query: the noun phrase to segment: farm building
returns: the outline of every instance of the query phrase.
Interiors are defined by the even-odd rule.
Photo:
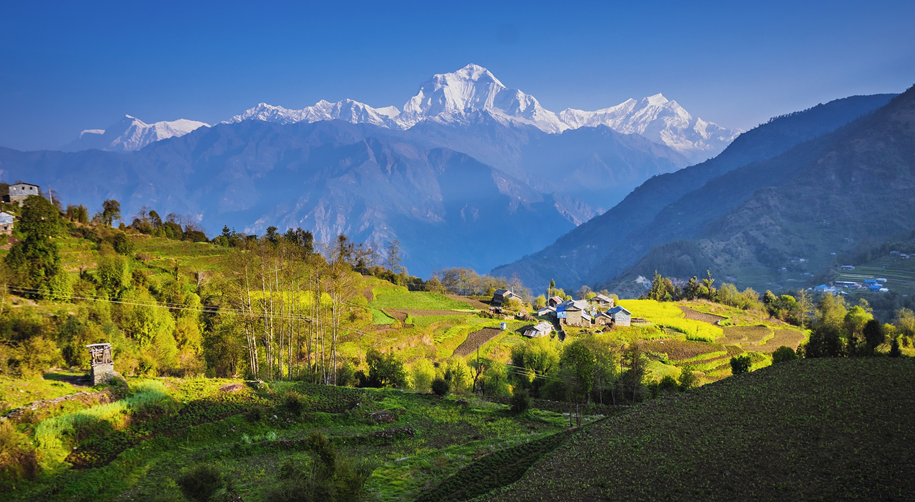
[[[547,336],[553,331],[553,325],[547,322],[543,321],[534,326],[527,329],[523,332],[523,335],[532,338],[538,337]]]
[[[40,196],[40,190],[39,186],[26,183],[17,183],[9,186],[9,193],[4,202],[21,204],[28,196]]]
[[[556,307],[563,302],[562,298],[561,298],[557,296],[551,296],[547,301],[547,305],[551,307]]]
[[[590,302],[597,305],[601,309],[605,309],[614,307],[614,299],[602,294],[598,294],[589,300]]]
[[[851,271],[855,270],[855,266],[849,265],[842,265],[841,268],[841,270],[846,271]]]
[[[6,212],[0,212],[0,234],[11,235],[13,228],[15,219],[14,216]]]
[[[612,308],[606,312],[611,316],[613,321],[613,325],[618,326],[630,326],[631,318],[631,312],[620,306]]]
[[[511,291],[504,289],[499,289],[494,292],[492,302],[490,302],[494,305],[501,305],[508,301],[508,300],[512,298],[516,298],[520,300],[520,297]]]
[[[576,301],[572,300],[567,300],[556,307],[556,316],[561,324],[566,324],[572,326],[583,326],[585,323],[590,324],[590,316],[586,321],[582,315],[588,307],[587,302],[583,300]]]
[[[594,317],[594,324],[599,325],[611,325],[613,321],[612,316],[605,312],[598,312]]]
[[[556,311],[557,310],[553,307],[549,307],[549,306],[541,309],[536,312],[537,317],[538,316],[542,316],[555,317]]]
[[[885,278],[877,278],[875,279],[877,283],[886,283],[887,281],[887,279]]]

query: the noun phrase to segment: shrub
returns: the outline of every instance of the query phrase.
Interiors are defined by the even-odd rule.
[[[444,396],[448,394],[450,390],[450,385],[444,378],[436,378],[432,381],[431,388],[432,392],[439,396]]]
[[[28,445],[26,437],[18,431],[9,420],[0,421],[0,487],[14,487],[17,480],[24,478],[32,480],[36,478],[38,470],[38,462],[34,451]]]
[[[669,375],[665,375],[660,381],[658,385],[659,391],[664,392],[675,392],[679,390],[679,385],[677,381],[673,377]]]
[[[134,250],[134,246],[132,241],[128,238],[126,234],[122,232],[115,235],[113,239],[112,245],[115,251],[119,254],[128,256],[132,254]]]
[[[742,356],[735,356],[730,359],[730,365],[732,370],[732,374],[736,375],[739,374],[748,373],[750,369],[751,363],[751,359],[747,354]]]
[[[529,409],[531,405],[531,399],[527,390],[522,388],[516,388],[510,401],[510,408],[512,412],[518,414],[523,413]]]
[[[798,354],[794,350],[789,347],[785,346],[781,346],[772,353],[773,360],[773,364],[778,363],[794,360],[798,358]]]
[[[435,369],[432,363],[426,359],[420,359],[414,364],[412,369],[413,373],[413,380],[412,385],[414,390],[425,393],[430,391],[435,375]]]
[[[679,380],[680,391],[685,391],[696,386],[697,381],[697,377],[696,377],[692,367],[688,366],[682,369]]]
[[[289,412],[296,415],[301,414],[305,408],[302,398],[296,391],[291,391],[286,393],[283,399],[283,407]]]
[[[195,467],[181,476],[176,480],[182,492],[187,498],[201,502],[204,502],[211,499],[219,490],[225,486],[225,481],[220,471],[214,467],[204,464],[200,464]]]

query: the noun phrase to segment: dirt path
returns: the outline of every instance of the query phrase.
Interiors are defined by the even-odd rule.
[[[471,354],[477,350],[477,348],[499,335],[503,331],[498,328],[483,328],[483,329],[470,333],[465,341],[454,350],[454,355],[462,357],[465,357]]]
[[[688,307],[678,306],[685,315],[686,319],[695,320],[717,325],[719,321],[726,319],[726,317],[719,316],[705,313],[694,310]]]
[[[374,297],[373,292],[371,287],[368,287],[364,289],[362,293],[369,303],[373,302]]]

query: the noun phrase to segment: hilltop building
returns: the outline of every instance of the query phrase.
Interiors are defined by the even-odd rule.
[[[24,202],[27,197],[32,196],[41,196],[40,186],[27,183],[17,183],[9,186],[9,194],[5,197],[4,202],[13,203],[20,205]]]

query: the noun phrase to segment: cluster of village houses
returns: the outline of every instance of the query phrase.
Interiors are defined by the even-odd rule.
[[[631,312],[621,306],[615,306],[613,299],[601,294],[599,294],[589,299],[573,300],[564,300],[557,296],[550,297],[547,301],[547,305],[536,312],[536,316],[547,319],[524,331],[524,336],[533,337],[547,336],[554,331],[563,331],[563,326],[588,327],[597,325],[604,326],[630,326],[631,320]],[[495,292],[491,304],[496,305],[501,305],[512,298],[521,299],[510,290],[500,289]]]
[[[27,197],[41,195],[39,186],[26,183],[17,183],[9,186],[9,194],[3,198],[3,203],[14,203],[21,205]],[[11,235],[14,227],[15,217],[11,214],[0,210],[0,234]]]
[[[886,278],[877,278],[873,279],[867,279],[862,282],[848,281],[835,281],[832,286],[826,284],[822,284],[812,289],[817,292],[836,294],[847,294],[845,290],[868,290],[872,292],[888,293],[889,289],[885,287]]]

